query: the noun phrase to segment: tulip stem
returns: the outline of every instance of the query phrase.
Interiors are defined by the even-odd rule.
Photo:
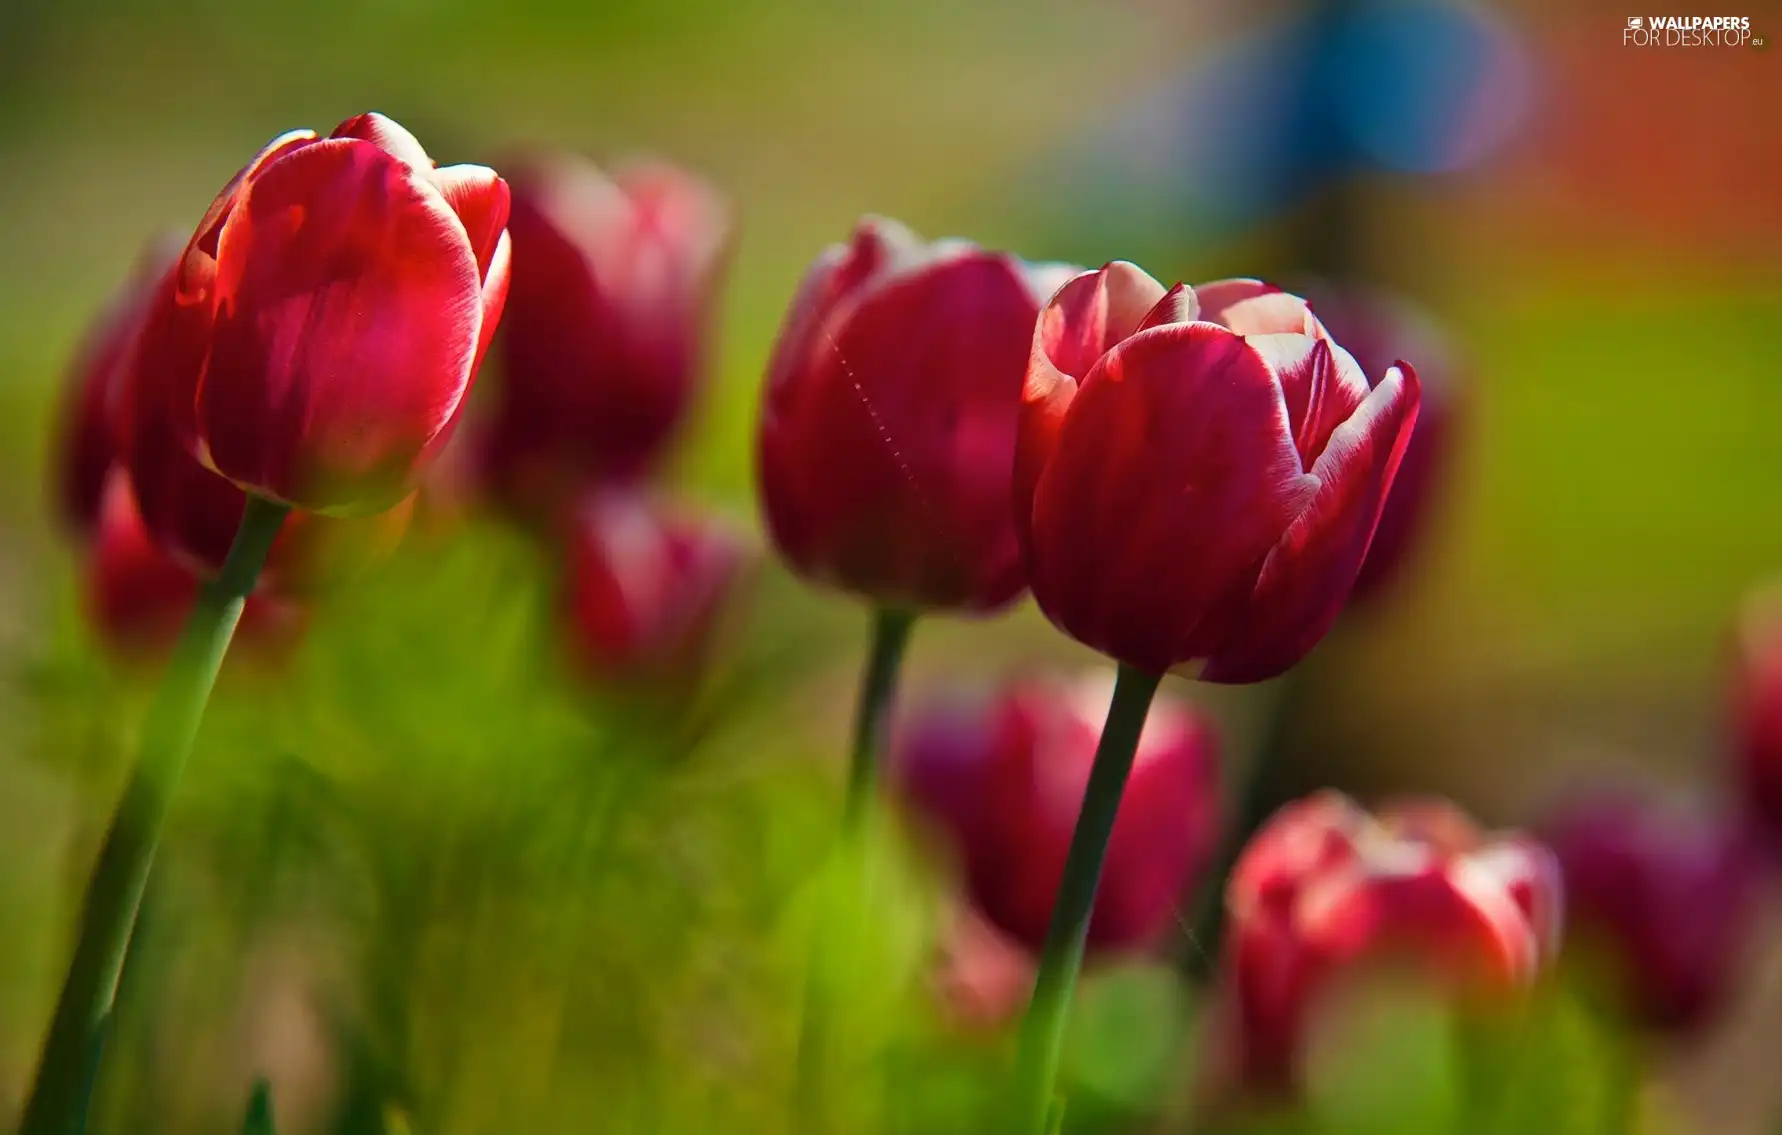
[[[1069,1009],[1081,966],[1106,851],[1146,719],[1162,676],[1121,665],[1060,882],[1032,994],[1021,1032],[1016,1081],[1017,1124],[1012,1135],[1047,1135],[1051,1131],[1056,1078],[1060,1067]]]
[[[138,755],[101,847],[84,896],[75,949],[44,1045],[20,1128],[20,1135],[82,1135],[118,985],[162,828],[211,691],[245,603],[289,508],[251,495],[221,573],[203,588],[185,623],[144,724]]]
[[[859,688],[854,717],[849,774],[843,808],[840,848],[848,875],[836,875],[825,881],[832,888],[842,878],[856,885],[865,880],[851,877],[853,870],[865,871],[865,825],[880,777],[881,756],[902,663],[916,616],[912,612],[880,607],[874,611],[871,643]],[[796,1088],[799,1131],[812,1132],[826,1129],[825,1066],[831,1041],[828,990],[833,983],[823,980],[840,956],[851,949],[859,914],[857,885],[826,892],[808,972],[796,1058]]]
[[[877,787],[880,773],[880,755],[903,658],[916,617],[909,612],[881,608],[875,612],[869,658],[860,683],[854,719],[849,777],[844,804],[843,831],[845,839],[856,839]]]

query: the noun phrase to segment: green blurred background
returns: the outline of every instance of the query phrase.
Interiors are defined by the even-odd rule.
[[[548,565],[491,534],[438,558],[402,561],[337,604],[283,683],[225,689],[181,797],[108,1073],[106,1131],[228,1130],[254,1070],[277,1067],[288,1128],[314,1131],[334,1106],[365,1130],[778,1130],[812,852],[827,824],[864,618],[855,607],[769,572],[712,733],[695,744],[582,702],[554,678]],[[734,196],[742,226],[722,319],[721,366],[674,474],[686,493],[752,519],[751,439],[758,380],[784,305],[807,261],[867,211],[1040,258],[1133,259],[1168,279],[1291,270],[1325,214],[1316,200],[1240,225],[1207,224],[1119,167],[1092,172],[1146,207],[1080,189],[1095,140],[1158,88],[1295,8],[1293,4],[919,0],[668,2],[9,0],[0,19],[0,378],[0,621],[0,1118],[18,1106],[61,965],[76,891],[118,782],[141,691],[97,660],[72,614],[74,560],[48,521],[42,478],[57,381],[87,322],[154,232],[189,225],[244,158],[274,133],[378,108],[410,126],[441,161],[492,160],[519,144],[566,145],[603,160],[651,151],[701,171]],[[1726,633],[1740,593],[1782,570],[1782,385],[1770,346],[1782,318],[1782,170],[1782,64],[1774,53],[1642,53],[1620,45],[1620,6],[1502,8],[1534,76],[1522,130],[1484,166],[1442,178],[1366,177],[1351,202],[1362,271],[1419,298],[1450,324],[1464,359],[1470,420],[1438,521],[1402,587],[1322,647],[1299,735],[1302,775],[1372,793],[1410,787],[1450,793],[1496,821],[1528,818],[1560,778],[1607,765],[1653,767],[1693,793],[1721,790]],[[858,984],[862,1034],[889,1036],[906,1097],[887,1130],[965,1130],[993,1046],[950,1036],[923,1011],[922,963],[938,909],[928,870],[901,857]],[[1006,620],[924,625],[912,659],[914,688],[994,677],[1016,663],[1088,661],[1027,608]],[[1782,1101],[1734,1072],[1782,1012],[1774,964],[1737,1022],[1675,1077],[1704,1131],[1754,1130]],[[1149,1098],[1171,1042],[1118,1016],[1141,992],[1113,992],[1109,1033],[1156,1050],[1108,1094]],[[1269,692],[1206,692],[1240,753]],[[579,806],[601,800],[626,819],[590,851]],[[1184,116],[1243,129],[1247,107],[1212,103]]]

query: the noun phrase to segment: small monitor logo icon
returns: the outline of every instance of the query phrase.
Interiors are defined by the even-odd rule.
[[[1643,18],[1638,16],[1630,16],[1628,19],[1628,30],[1638,30],[1642,28],[1643,24]]]

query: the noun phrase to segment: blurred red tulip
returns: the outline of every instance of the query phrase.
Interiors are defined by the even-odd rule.
[[[135,661],[153,661],[165,656],[174,646],[199,592],[199,577],[156,545],[143,525],[127,474],[115,468],[107,478],[100,512],[88,552],[85,603],[89,619],[102,641],[118,656]],[[290,601],[257,595],[247,601],[236,636],[255,654],[275,656],[291,646],[302,629],[302,609]]]
[[[1734,682],[1734,713],[1741,776],[1747,809],[1754,821],[1782,848],[1782,588],[1759,593],[1746,602],[1737,627],[1737,655]]]
[[[108,475],[119,456],[118,415],[121,390],[154,287],[174,255],[170,249],[164,253],[147,252],[84,337],[66,376],[57,437],[51,456],[55,463],[52,479],[60,519],[77,535],[90,538],[97,526]]]
[[[681,685],[698,675],[750,564],[750,553],[739,534],[711,518],[673,512],[634,491],[613,488],[596,491],[576,510],[568,537],[566,572],[567,602],[574,652],[581,663],[602,679]]]
[[[1399,297],[1354,286],[1312,288],[1307,296],[1321,324],[1352,354],[1372,384],[1388,372],[1398,359],[1415,359],[1421,394],[1416,421],[1352,592],[1352,600],[1359,601],[1387,590],[1418,543],[1451,464],[1450,452],[1465,408],[1457,388],[1456,364],[1452,345],[1434,320]]]
[[[1600,789],[1568,806],[1546,831],[1563,870],[1569,942],[1595,945],[1614,970],[1620,1007],[1654,1029],[1685,1033],[1709,1024],[1723,1008],[1738,979],[1756,912],[1760,878],[1754,850],[1739,827],[1669,812],[1628,792]]]
[[[1326,792],[1286,806],[1265,825],[1241,856],[1227,889],[1230,934],[1224,947],[1229,1019],[1240,1081],[1264,1093],[1297,1088],[1304,1049],[1321,1003],[1344,978],[1362,975],[1371,963],[1396,963],[1459,994],[1502,995],[1529,984],[1549,961],[1557,944],[1560,896],[1559,871],[1549,851],[1516,836],[1485,836],[1451,806],[1426,802],[1384,811],[1377,821],[1340,794]]]
[[[1200,661],[1200,678],[1220,682],[1255,682],[1283,673],[1313,647],[1335,620],[1357,575],[1417,416],[1419,384],[1409,365],[1395,366],[1371,389],[1358,363],[1328,335],[1301,299],[1255,281],[1237,280],[1167,290],[1135,266],[1119,261],[1067,283],[1040,315],[1027,374],[1016,466],[1015,512],[1034,596],[1053,622],[1077,639],[1125,663],[1154,674]]]
[[[926,245],[893,221],[862,221],[849,246],[832,246],[811,268],[787,315],[768,371],[759,437],[758,469],[766,521],[783,555],[800,573],[883,604],[913,609],[945,608],[984,611],[1007,605],[1026,588],[1008,504],[1023,369],[1038,307],[1066,275],[1057,266],[1034,266],[954,240]]]
[[[513,280],[497,350],[504,364],[491,418],[478,446],[483,475],[497,494],[528,513],[548,515],[579,489],[597,481],[630,479],[654,466],[685,419],[707,362],[711,319],[731,234],[727,205],[715,189],[671,165],[650,163],[621,170],[609,178],[584,159],[562,155],[519,167],[513,178]]]
[[[969,711],[957,706],[911,715],[896,732],[894,761],[902,791],[941,831],[958,855],[974,903],[995,925],[1031,950],[1042,945],[1112,691],[1112,675],[1096,674],[1070,684],[1056,679],[1017,681]],[[1134,949],[1151,945],[1174,924],[1177,906],[1204,870],[1218,840],[1219,806],[1217,739],[1210,724],[1186,703],[1161,698],[1151,709],[1112,834],[1088,938],[1090,950]]]
[[[239,172],[213,203],[157,299],[139,340],[139,368],[180,446],[247,491],[318,512],[373,512],[403,498],[417,473],[450,435],[501,310],[507,282],[507,185],[490,170],[477,166],[436,167],[405,129],[376,114],[345,121],[327,140],[302,130],[277,138]]]

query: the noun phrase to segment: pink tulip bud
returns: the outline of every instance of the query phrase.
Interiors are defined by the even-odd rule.
[[[1097,673],[1071,683],[1052,678],[1017,681],[969,709],[957,706],[913,714],[897,729],[894,761],[902,791],[941,832],[959,858],[972,899],[988,919],[1014,940],[1035,951],[1042,944],[1111,696],[1111,675]],[[1217,741],[1211,725],[1185,703],[1160,698],[1150,712],[1112,834],[1088,938],[1091,950],[1127,950],[1148,947],[1175,925],[1177,909],[1191,894],[1216,845],[1219,809]]]
[[[684,423],[709,361],[712,317],[730,244],[730,211],[717,191],[686,172],[662,163],[634,165],[609,176],[573,155],[557,155],[517,166],[510,230],[514,244],[513,280],[497,350],[504,365],[490,417],[477,445],[480,472],[496,495],[529,516],[549,516],[591,483],[634,478],[655,466]]]
[[[1264,1093],[1296,1090],[1310,1030],[1334,986],[1380,963],[1394,963],[1457,994],[1499,998],[1529,985],[1549,962],[1557,945],[1560,901],[1559,870],[1548,851],[1520,836],[1483,834],[1452,806],[1436,802],[1402,805],[1372,817],[1339,793],[1326,792],[1288,805],[1273,816],[1244,851],[1231,877],[1226,896],[1230,928],[1224,960],[1231,1050],[1241,1082]]]
[[[1548,837],[1564,872],[1569,941],[1593,949],[1585,960],[1608,965],[1621,1008],[1655,1029],[1683,1033],[1708,1025],[1723,1008],[1739,976],[1755,913],[1759,878],[1754,850],[1737,825],[1669,812],[1629,792],[1600,790],[1569,805],[1548,828]]]

